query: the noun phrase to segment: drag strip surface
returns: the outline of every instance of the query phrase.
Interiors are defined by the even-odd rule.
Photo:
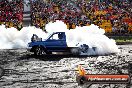
[[[93,74],[115,74],[113,73],[119,74],[123,74],[132,73],[131,67],[132,59],[132,54],[131,49],[132,51],[132,45],[120,45],[118,46],[121,51],[120,53],[114,55],[98,56],[79,56],[59,55],[53,55],[47,56],[49,55],[41,56],[37,57],[28,52],[24,49],[10,50],[0,50],[0,67],[4,70],[1,76],[2,76],[0,79],[0,88],[17,88],[15,87],[22,88],[37,88],[35,87],[42,88],[83,88],[77,84],[76,79],[77,66],[80,64],[86,69],[88,73]],[[117,84],[113,85],[105,84],[106,85],[98,84],[96,85],[92,85],[91,88],[100,88],[98,87],[105,88],[114,88],[112,87],[123,88],[127,86],[122,84],[121,85]],[[87,86],[86,84],[85,87]]]

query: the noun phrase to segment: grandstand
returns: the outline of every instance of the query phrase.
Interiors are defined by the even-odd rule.
[[[5,24],[7,28],[8,26],[9,28],[13,26],[19,29],[21,29],[22,22],[23,18],[23,1],[21,0],[13,0],[15,1],[7,0],[0,0],[0,24]]]
[[[19,0],[1,0],[0,3],[0,12],[0,22],[5,24],[9,27],[13,26],[17,28],[19,28],[17,25],[21,26],[23,21],[23,26],[26,26],[31,25],[44,30],[45,28],[45,24],[46,24],[51,21],[60,20],[61,20],[67,24],[67,28],[69,29],[73,29],[77,26],[87,26],[91,24],[93,24],[97,25],[102,28],[105,29],[106,33],[113,34],[131,34],[132,32],[132,13],[131,15],[132,7],[131,9],[132,2],[129,0],[23,0],[25,1]],[[14,7],[15,5],[19,8]]]

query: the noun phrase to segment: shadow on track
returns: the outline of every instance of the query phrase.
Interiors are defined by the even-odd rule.
[[[89,56],[83,56],[69,55],[60,55],[54,54],[52,55],[45,55],[39,56],[31,55],[31,57],[33,57],[37,59],[39,59],[45,61],[58,61],[64,58],[70,58],[68,59],[73,58],[87,58]]]
[[[57,54],[47,55],[36,56],[33,54],[29,54],[22,56],[18,59],[24,60],[22,59],[32,59],[33,58],[45,61],[58,61],[64,58],[70,58],[68,59],[73,58],[82,58],[93,57],[97,57],[99,56],[95,56],[81,55],[83,56],[77,55],[70,55],[72,54],[64,55],[63,54],[61,55]]]

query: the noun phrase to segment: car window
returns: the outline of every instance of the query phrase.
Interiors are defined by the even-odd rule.
[[[49,39],[52,40],[58,40],[59,38],[58,39],[58,34],[53,34],[55,35],[51,35],[53,36]]]
[[[58,34],[54,34],[50,39],[51,40],[60,40],[64,39],[63,36],[63,34],[61,33],[56,33]]]

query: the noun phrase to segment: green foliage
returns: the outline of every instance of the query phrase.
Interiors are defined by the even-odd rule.
[[[117,42],[132,42],[132,36],[120,36],[116,37],[113,37],[113,39]]]

